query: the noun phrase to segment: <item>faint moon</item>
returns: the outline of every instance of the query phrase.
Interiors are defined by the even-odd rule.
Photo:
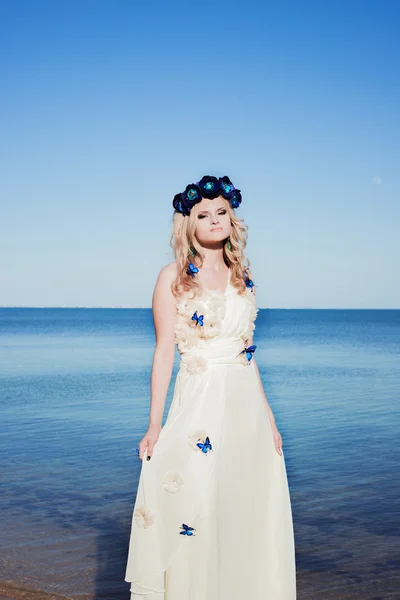
[[[372,180],[372,183],[375,185],[380,185],[382,184],[382,180],[381,177],[377,176],[374,176]]]

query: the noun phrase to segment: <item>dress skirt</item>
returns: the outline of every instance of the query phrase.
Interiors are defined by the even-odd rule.
[[[133,520],[126,581],[131,581],[131,600],[292,600],[296,599],[294,545],[291,509],[284,458],[276,452],[265,402],[260,390],[254,364],[247,366],[240,364],[215,364],[208,371],[208,375],[188,375],[182,368],[177,375],[175,391],[169,414],[150,461],[143,460],[136,507],[146,503],[154,515],[154,522],[147,528],[137,528]],[[213,448],[206,453],[192,449],[190,434],[198,430],[210,439]],[[169,471],[181,475],[181,486],[173,493],[166,491],[161,483]],[[182,524],[195,527],[194,536],[180,534]],[[158,540],[148,536],[152,529]],[[156,518],[162,521],[156,529]],[[191,393],[187,393],[187,386],[191,386]]]

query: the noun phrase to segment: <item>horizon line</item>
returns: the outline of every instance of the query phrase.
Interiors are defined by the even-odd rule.
[[[87,306],[83,305],[71,306],[18,306],[0,305],[0,309],[79,309],[110,309],[114,310],[123,309],[129,309],[133,310],[137,309],[144,310],[152,310],[152,307],[144,306]],[[400,310],[400,307],[303,307],[257,307],[261,310]]]

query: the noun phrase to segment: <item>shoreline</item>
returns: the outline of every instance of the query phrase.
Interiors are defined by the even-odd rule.
[[[26,588],[22,586],[17,586],[10,583],[0,581],[0,600],[75,600],[73,596],[67,596],[35,589],[31,588]],[[93,600],[92,595],[84,594],[79,596],[79,600]]]

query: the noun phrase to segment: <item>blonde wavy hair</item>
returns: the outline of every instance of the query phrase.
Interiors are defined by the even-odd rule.
[[[171,287],[172,292],[176,298],[184,292],[193,291],[195,296],[200,295],[201,287],[196,278],[186,273],[191,261],[198,268],[202,267],[204,258],[201,247],[194,236],[197,222],[197,215],[200,209],[198,202],[191,210],[189,215],[185,216],[176,210],[173,216],[173,229],[169,244],[173,248],[177,269],[177,275]],[[238,218],[229,202],[221,196],[217,198],[225,203],[231,222],[231,232],[229,238],[232,249],[228,249],[228,237],[225,241],[223,248],[223,256],[225,264],[231,269],[231,284],[238,289],[239,294],[246,294],[245,275],[251,279],[250,262],[244,253],[247,243],[248,227],[243,220]]]

